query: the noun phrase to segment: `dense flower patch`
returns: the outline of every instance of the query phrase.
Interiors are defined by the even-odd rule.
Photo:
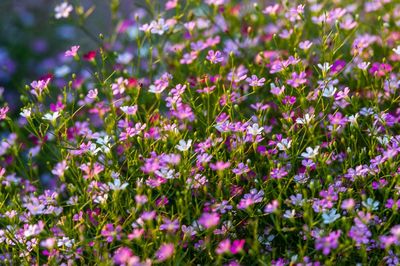
[[[0,260],[8,265],[211,265],[398,265],[400,248],[400,159],[400,95],[399,91],[400,31],[400,5],[390,0],[358,1],[321,1],[267,3],[263,1],[193,0],[170,0],[165,3],[149,1],[128,18],[118,15],[118,1],[110,1],[116,26],[113,36],[98,36],[99,49],[86,52],[77,44],[65,51],[57,73],[45,73],[29,84],[21,98],[24,105],[17,117],[10,115],[8,103],[2,103],[0,113],[2,136],[0,148]],[[55,6],[55,19],[83,23],[92,12],[71,1]]]

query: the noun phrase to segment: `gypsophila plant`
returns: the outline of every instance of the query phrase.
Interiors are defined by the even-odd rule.
[[[110,36],[87,33],[99,46],[94,50],[85,50],[77,43],[71,47],[58,46],[64,57],[65,75],[46,73],[27,84],[21,99],[25,106],[15,115],[10,115],[9,104],[2,102],[0,109],[1,131],[0,160],[0,261],[6,265],[349,265],[399,265],[400,245],[400,80],[400,2],[387,0],[361,1],[259,1],[199,0],[139,1],[134,13],[124,16],[119,0],[111,0],[110,7],[114,30]],[[95,7],[83,7],[78,1],[68,0],[54,5],[54,19],[82,28]]]

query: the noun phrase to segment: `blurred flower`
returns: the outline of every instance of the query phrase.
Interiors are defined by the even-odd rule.
[[[73,6],[67,3],[68,2],[64,2],[61,4],[56,6],[54,10],[55,12],[55,18],[58,19],[64,18],[68,18],[73,9]]]

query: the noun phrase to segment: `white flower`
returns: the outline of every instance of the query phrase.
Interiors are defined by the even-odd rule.
[[[315,117],[314,114],[311,114],[311,115],[307,113],[308,114],[305,114],[303,118],[298,118],[296,119],[296,123],[301,124],[307,125],[310,124],[310,123],[314,118]]]
[[[304,158],[310,159],[316,157],[318,155],[318,151],[320,147],[318,146],[317,145],[314,149],[310,147],[308,147],[306,148],[306,152],[304,152],[300,155]]]
[[[57,111],[58,112],[50,113],[46,113],[42,118],[46,120],[48,120],[52,122],[54,122],[60,115],[61,114]]]
[[[32,111],[30,107],[29,107],[22,109],[22,110],[20,114],[21,116],[27,118],[31,116],[31,111]]]
[[[284,139],[282,139],[281,142],[277,143],[277,146],[279,150],[284,151],[288,150],[291,146],[292,140],[290,140],[286,138]]]
[[[183,140],[180,140],[178,145],[176,145],[176,148],[181,151],[186,151],[191,147],[192,141],[190,138],[186,143],[186,141],[182,139]]]
[[[57,19],[64,18],[68,18],[70,13],[71,13],[73,9],[72,5],[70,5],[66,2],[63,3],[55,7],[54,12],[55,10],[55,18]]]
[[[393,48],[392,50],[398,55],[400,55],[400,45],[398,46],[396,47],[398,48]]]
[[[358,63],[357,66],[360,70],[366,70],[370,64],[370,62],[360,62],[362,63]]]
[[[251,135],[256,136],[262,133],[262,132],[264,128],[262,127],[260,128],[258,124],[253,124],[252,126],[248,126],[247,129],[247,133]]]
[[[290,210],[286,210],[283,216],[285,218],[290,219],[295,217],[295,213],[296,213],[294,209],[293,208],[290,212]]]
[[[326,61],[323,65],[319,64],[317,66],[325,73],[333,66],[328,63]]]
[[[150,31],[151,33],[160,35],[164,34],[164,32],[168,30],[169,27],[168,26],[163,18],[160,19],[156,21],[152,21],[150,25]]]
[[[373,211],[378,210],[378,208],[380,203],[378,201],[374,201],[372,198],[368,198],[367,200],[362,202],[362,205],[368,209],[368,210],[372,210]]]
[[[328,87],[323,89],[322,95],[323,97],[327,97],[328,98],[333,97],[336,92],[337,89],[331,85],[329,86]]]
[[[336,209],[332,209],[328,212],[324,212],[322,215],[323,220],[324,224],[329,224],[335,221],[340,218],[340,214],[336,213]]]
[[[353,125],[357,124],[357,119],[359,118],[359,114],[357,113],[355,115],[351,115],[348,117],[348,121],[352,124],[350,125]]]
[[[110,189],[115,191],[124,190],[128,185],[128,183],[125,183],[121,184],[121,180],[119,179],[114,179],[114,180],[113,184],[112,182],[108,182],[108,187],[109,185]]]
[[[383,135],[385,136],[380,136],[376,137],[379,143],[384,146],[387,146],[392,138],[392,137],[388,135]]]
[[[161,168],[160,170],[155,171],[155,174],[163,178],[168,179],[174,179],[178,177],[178,175],[176,174],[174,169],[165,168]]]

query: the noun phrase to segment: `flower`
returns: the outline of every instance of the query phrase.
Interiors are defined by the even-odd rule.
[[[339,218],[340,218],[340,214],[338,214],[336,213],[336,209],[332,209],[328,212],[324,212],[322,215],[323,220],[324,224],[329,224],[335,221]]]
[[[318,151],[320,147],[321,146],[317,146],[313,149],[312,147],[308,147],[306,148],[306,152],[301,153],[301,156],[304,158],[310,159],[314,158],[318,155]]]
[[[368,209],[368,210],[372,210],[373,211],[378,210],[378,208],[380,203],[378,201],[374,201],[372,198],[368,198],[367,200],[362,202],[362,205]]]
[[[400,55],[400,45],[396,46],[398,47],[391,49],[398,55]]]
[[[263,199],[264,193],[262,190],[258,191],[257,189],[251,189],[249,194],[245,194],[244,196],[239,203],[237,207],[239,209],[245,209],[254,204],[257,203],[261,202]]]
[[[67,3],[68,2],[64,2],[61,4],[56,6],[54,10],[55,12],[55,18],[58,19],[64,18],[68,18],[73,9],[73,6]]]
[[[309,115],[311,114],[306,113],[303,118],[297,118],[296,121],[297,124],[301,124],[306,125],[310,124],[313,119],[314,119],[315,115],[313,114]]]
[[[264,85],[264,83],[266,80],[265,78],[257,79],[259,78],[255,75],[251,75],[253,76],[246,78],[246,82],[248,82],[250,86],[255,87],[259,87]]]
[[[263,127],[260,128],[258,124],[254,123],[256,124],[251,125],[253,126],[248,126],[247,129],[247,133],[253,136],[256,136],[261,134],[264,129]]]
[[[78,49],[79,51],[80,46],[72,46],[69,51],[68,49],[65,53],[65,57],[75,57],[77,54]]]
[[[117,191],[124,190],[128,185],[128,183],[125,183],[121,184],[121,180],[117,178],[115,178],[113,183],[111,182],[109,182],[107,183],[111,190]]]
[[[291,79],[287,80],[287,84],[291,85],[292,87],[296,88],[303,84],[307,82],[306,75],[306,73],[304,72],[300,72],[299,74],[295,72],[294,71],[291,75]]]
[[[186,151],[190,149],[192,142],[192,141],[190,138],[186,143],[186,141],[182,139],[183,140],[180,140],[178,145],[174,146],[179,150],[182,151]]]
[[[166,260],[172,256],[175,250],[175,247],[173,243],[165,243],[160,246],[160,247],[157,251],[155,255],[156,259],[160,262],[162,262]]]
[[[56,121],[55,120],[60,116],[60,113],[59,112],[55,112],[53,113],[47,113],[42,117],[43,119],[51,121],[52,123]]]
[[[21,116],[27,118],[31,116],[32,109],[29,107],[27,107],[23,109],[22,110],[20,113]]]
[[[323,89],[322,94],[323,97],[330,98],[334,96],[336,92],[337,89],[334,86],[330,85],[328,87]]]
[[[220,216],[216,213],[203,213],[199,219],[198,221],[200,225],[207,229],[215,226],[218,225],[218,224],[220,220]]]
[[[7,106],[3,106],[5,107],[0,108],[0,120],[4,120],[6,117],[9,110],[9,107]]]
[[[138,106],[136,105],[132,106],[122,106],[120,107],[121,111],[122,111],[126,114],[128,115],[132,115],[136,114],[137,110],[138,110]]]
[[[331,250],[337,248],[339,244],[339,241],[338,241],[341,234],[341,232],[339,229],[338,231],[334,231],[329,234],[328,236],[324,237],[318,237],[316,238],[315,247],[318,250],[322,250],[322,252],[325,256],[326,255],[330,254]]]
[[[206,58],[208,60],[213,64],[219,63],[223,62],[224,58],[222,55],[223,54],[219,51],[209,50],[207,55]]]
[[[90,99],[94,99],[96,98],[98,94],[98,90],[96,89],[92,89],[91,91],[90,89],[87,95],[88,98]]]
[[[329,69],[333,66],[328,63],[326,61],[325,63],[321,65],[321,64],[316,65],[322,70],[323,73],[325,73],[329,71]]]
[[[307,51],[313,44],[313,43],[307,40],[299,43],[299,48],[305,51]]]

